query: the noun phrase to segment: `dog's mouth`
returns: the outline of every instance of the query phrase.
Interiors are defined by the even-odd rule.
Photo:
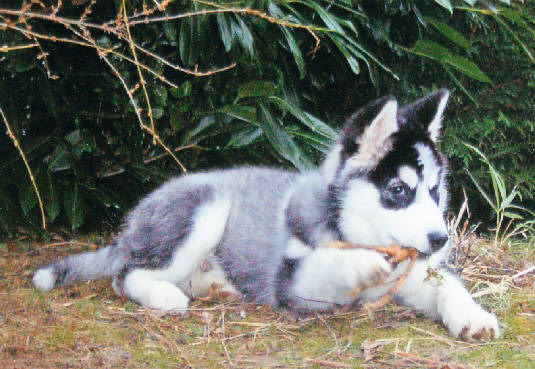
[[[395,244],[401,245],[404,249],[405,248],[409,249],[410,248],[418,250],[418,257],[420,260],[425,259],[429,259],[433,254],[433,252],[429,251],[423,251],[418,248],[413,246],[414,245],[408,245],[399,241],[393,237],[392,238]]]

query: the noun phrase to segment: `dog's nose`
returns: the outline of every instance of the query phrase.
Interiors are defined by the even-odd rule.
[[[448,238],[447,234],[446,234],[439,232],[432,232],[427,235],[430,248],[434,251],[436,251],[443,247],[446,242],[447,242]]]

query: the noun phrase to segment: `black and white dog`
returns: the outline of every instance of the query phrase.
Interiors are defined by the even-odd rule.
[[[393,270],[383,254],[363,249],[343,250],[323,247],[328,241],[339,240],[365,245],[389,245],[394,243],[416,248],[426,257],[419,259],[395,297],[399,303],[413,307],[443,322],[453,335],[468,338],[491,338],[500,335],[496,317],[481,308],[454,275],[440,268],[448,252],[448,236],[444,218],[447,204],[446,159],[437,151],[436,144],[440,134],[442,116],[449,94],[445,89],[400,109],[394,97],[381,98],[363,108],[349,119],[338,140],[318,170],[300,174],[265,168],[242,168],[189,175],[171,180],[141,201],[130,214],[116,244],[96,251],[72,256],[40,269],[34,275],[33,284],[42,291],[76,281],[113,277],[113,290],[147,307],[165,310],[185,311],[191,298],[202,296],[215,286],[224,291],[243,295],[247,300],[295,309],[329,309],[336,305],[353,303],[350,292],[360,286],[362,301],[373,301],[385,293],[407,266],[403,261]],[[438,268],[441,278],[428,278],[429,267]]]

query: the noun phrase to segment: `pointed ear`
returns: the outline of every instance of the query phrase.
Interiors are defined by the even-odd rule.
[[[398,107],[397,101],[392,96],[388,96],[375,101],[363,108],[352,117],[347,123],[341,135],[340,140],[342,146],[341,157],[342,161],[349,159],[358,163],[358,165],[363,167],[370,166],[379,161],[386,153],[390,148],[390,136],[398,131],[397,115]]]
[[[442,118],[449,96],[449,91],[446,89],[441,89],[436,92],[404,108],[401,113],[409,123],[407,124],[416,124],[421,129],[427,130],[429,138],[434,142],[436,142],[440,136],[442,125]]]

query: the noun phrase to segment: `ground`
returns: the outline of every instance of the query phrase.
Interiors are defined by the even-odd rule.
[[[102,237],[90,236],[67,242],[45,243],[21,239],[0,243],[0,360],[3,368],[260,368],[492,368],[535,368],[535,270],[534,241],[495,243],[472,237],[466,237],[456,245],[453,261],[454,265],[462,268],[462,276],[479,302],[499,316],[503,335],[497,340],[485,342],[466,342],[454,339],[441,324],[427,320],[413,310],[391,304],[371,313],[357,308],[310,314],[297,319],[285,311],[249,304],[233,299],[213,299],[194,302],[186,316],[166,315],[143,308],[114,294],[108,280],[79,284],[43,293],[32,288],[31,277],[36,267],[59,256],[95,249],[106,242]]]

